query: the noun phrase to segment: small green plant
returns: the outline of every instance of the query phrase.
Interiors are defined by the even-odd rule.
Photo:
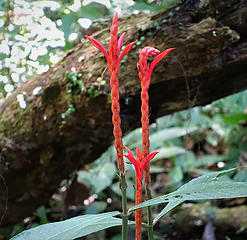
[[[92,85],[87,89],[87,92],[90,98],[94,98],[102,94],[102,92],[98,90],[96,86]]]
[[[61,115],[62,120],[62,124],[65,124],[66,122],[66,118],[76,110],[75,108],[73,96],[73,92],[74,90],[79,88],[82,93],[85,91],[85,88],[81,79],[82,75],[81,73],[70,73],[66,72],[65,76],[68,82],[67,94],[68,94],[70,102],[68,109],[63,113]]]
[[[58,240],[62,239],[67,240],[74,239],[85,236],[91,233],[116,226],[122,226],[122,240],[126,240],[127,236],[128,224],[136,224],[136,240],[141,240],[141,227],[146,226],[149,240],[153,240],[153,226],[166,214],[180,204],[186,201],[194,201],[201,200],[247,197],[247,182],[242,182],[234,181],[225,176],[239,168],[234,168],[227,170],[207,173],[188,182],[180,187],[175,191],[155,198],[151,198],[149,190],[150,173],[149,162],[158,152],[149,153],[149,110],[148,101],[149,97],[148,92],[149,85],[152,72],[156,64],[164,58],[172,49],[168,49],[161,53],[158,50],[151,47],[146,47],[141,50],[138,65],[138,70],[141,83],[141,96],[142,104],[141,109],[142,115],[141,119],[142,127],[142,153],[138,146],[136,159],[132,152],[127,148],[127,155],[123,155],[123,148],[120,112],[118,85],[118,74],[120,67],[121,60],[131,49],[136,42],[129,43],[120,55],[120,51],[126,33],[123,33],[118,40],[118,17],[116,13],[113,19],[111,30],[111,36],[109,46],[109,54],[106,50],[100,43],[90,36],[86,36],[90,42],[104,54],[108,64],[111,77],[110,81],[111,89],[113,133],[115,141],[115,147],[117,158],[118,173],[122,198],[122,212],[116,211],[97,214],[87,214],[79,216],[63,221],[46,224],[24,231],[11,239],[14,240]],[[128,210],[127,195],[127,182],[125,178],[126,171],[125,167],[124,156],[135,166],[136,186],[136,205]],[[72,74],[67,74],[67,78],[70,82],[68,92],[72,97],[73,87],[79,87],[78,83],[81,76]],[[151,217],[151,207],[158,204],[166,204],[163,210],[153,219]],[[142,209],[147,207],[148,224],[143,224],[142,217]],[[146,201],[142,202],[142,180],[144,176],[146,196]],[[151,64],[147,64],[147,57],[157,55],[154,59]],[[135,211],[135,222],[128,220],[129,215]],[[92,179],[92,175],[84,174],[80,177]],[[92,98],[96,95],[94,87],[91,91]],[[179,136],[180,133],[176,131],[175,135]]]

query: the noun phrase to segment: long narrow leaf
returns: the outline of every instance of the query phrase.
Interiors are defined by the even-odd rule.
[[[181,203],[188,200],[192,201],[199,200],[219,199],[226,198],[230,198],[247,197],[247,182],[237,182],[231,181],[224,177],[224,175],[231,172],[236,170],[237,168],[232,169],[209,173],[194,179],[180,187],[178,190],[169,194],[154,198],[136,206],[132,207],[128,212],[134,211],[138,209],[163,203],[176,202],[168,206],[170,211],[172,206],[176,207],[179,201]],[[166,213],[166,209],[164,212]]]
[[[189,127],[185,128],[181,127],[174,127],[170,128],[164,129],[154,133],[150,134],[150,140],[151,146],[154,145],[162,146],[163,148],[163,142],[168,140],[183,136],[193,132],[197,130],[199,128],[195,127]],[[125,144],[130,144],[127,146],[131,149],[134,149],[136,145],[140,145],[142,144],[141,138],[141,134],[138,133],[139,129],[135,133],[139,138],[138,137],[134,143],[135,138],[134,140],[133,138],[133,143],[128,139]]]
[[[160,219],[161,218],[165,215],[170,211],[182,203],[183,203],[183,200],[177,199],[179,200],[176,200],[169,202],[166,206],[158,215],[158,216],[155,217],[153,221],[153,225],[155,225]]]
[[[70,240],[84,236],[88,235],[88,234],[102,230],[111,227],[116,226],[120,226],[122,223],[122,219],[114,217],[121,213],[117,211],[113,211],[115,212],[111,212],[99,214],[91,214],[75,217],[64,221],[46,224],[24,231],[11,239],[12,240]]]

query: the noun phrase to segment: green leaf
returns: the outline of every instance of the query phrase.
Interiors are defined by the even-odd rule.
[[[34,213],[34,215],[39,217],[41,221],[42,224],[47,223],[48,223],[47,215],[46,214],[46,210],[44,206],[42,206],[38,208]]]
[[[205,156],[198,158],[195,162],[194,161],[190,167],[195,167],[204,166],[210,163],[215,163],[219,162],[224,161],[227,159],[227,156],[213,155],[205,155]]]
[[[156,173],[154,174],[160,173],[169,172],[170,169],[168,168],[162,167],[160,166],[150,165],[150,173],[154,173],[152,174]]]
[[[183,203],[183,200],[177,199],[179,200],[176,200],[169,202],[168,203],[164,209],[158,214],[159,215],[155,217],[153,221],[153,225],[155,225],[159,220],[161,218],[165,215],[170,211],[182,203]]]
[[[129,133],[125,136],[123,138],[124,145],[128,146],[130,149],[131,143],[134,147],[136,144],[140,139],[142,135],[141,134],[140,128],[138,128],[134,130]]]
[[[226,161],[228,158],[228,156],[212,155],[206,155],[202,157],[198,158],[196,158],[194,153],[191,151],[189,151],[184,154],[176,158],[176,166],[181,166],[184,172],[189,171],[190,171],[194,172],[196,167],[204,166],[210,163],[216,163],[222,161]],[[157,155],[158,157],[158,154]]]
[[[61,29],[64,33],[64,37],[67,38],[68,38],[72,31],[72,24],[76,22],[77,18],[75,13],[73,12],[69,13],[71,14],[67,14],[62,17],[62,22]]]
[[[105,210],[107,206],[107,202],[105,201],[96,201],[92,203],[86,208],[85,213],[86,214],[97,214],[104,211]]]
[[[94,170],[93,168],[90,172],[84,171],[79,171],[78,173],[77,180],[78,182],[82,182],[90,186],[92,186],[92,190],[97,194],[104,190],[106,187],[110,186],[114,177],[116,173],[116,168],[114,163],[110,162],[109,162],[97,167]]]
[[[11,239],[12,240],[69,240],[85,236],[91,233],[115,226],[120,226],[122,223],[122,219],[113,217],[121,213],[117,211],[113,211],[115,212],[111,212],[99,214],[92,214],[75,217],[64,221],[46,224],[24,231]]]
[[[103,18],[103,16],[98,9],[92,6],[88,6],[89,5],[85,6],[82,6],[79,11],[79,16],[83,18],[87,18],[93,20],[94,20],[98,18]]]
[[[175,146],[171,146],[171,147],[162,148],[155,150],[159,152],[160,153],[156,155],[156,156],[152,161],[152,162],[156,161],[160,159],[169,158],[173,156],[174,156],[185,153],[187,151],[184,148]]]
[[[212,121],[207,115],[202,112],[201,107],[195,107],[190,110],[191,124],[196,125],[201,127],[199,128],[203,128],[208,127],[212,125]]]
[[[134,5],[129,7],[129,9],[133,11],[134,10],[140,10],[138,11],[148,10],[152,12],[156,12],[164,8],[163,7],[163,6],[154,5],[150,5],[144,2],[136,2]]]
[[[238,123],[243,122],[247,120],[247,114],[243,113],[234,113],[236,114],[228,115],[221,115],[221,117],[226,123],[233,124],[240,124]]]
[[[190,151],[185,152],[187,153],[181,155],[177,157],[176,158],[175,162],[175,166],[178,166],[182,168],[184,172],[188,171],[196,162],[196,158],[194,152]]]
[[[130,180],[127,179],[126,181],[127,185],[126,194],[127,198],[133,200],[134,202],[135,198],[135,194],[134,183]],[[120,196],[122,196],[122,193],[119,186],[119,182],[117,182],[111,185],[112,192],[113,191]]]
[[[5,12],[6,12],[10,9],[8,9],[8,4],[6,0],[2,0],[4,1],[1,1],[0,6],[0,11]]]
[[[162,3],[165,8],[171,8],[179,4],[180,2],[181,4],[181,0],[163,0]]]
[[[243,171],[244,170],[237,172],[238,173],[234,176],[233,180],[234,178],[234,181],[243,182],[247,182],[247,170]]]
[[[151,148],[154,148],[151,146],[163,146],[163,142],[168,140],[183,136],[197,130],[198,129],[197,127],[193,127],[189,128],[188,127],[184,128],[176,127],[172,127],[174,128],[169,128],[158,131],[154,133],[150,134],[150,138]],[[141,139],[140,137],[137,141],[130,144],[127,146],[131,149],[135,149],[136,145],[141,145],[142,143]],[[127,145],[126,142],[125,144]],[[138,132],[137,133],[138,135]]]
[[[169,176],[172,183],[172,184],[177,183],[179,183],[183,178],[183,173],[181,168],[179,167],[174,167],[174,169],[173,167],[169,173]]]
[[[168,202],[171,204],[166,208],[165,208],[162,214],[157,217],[159,218],[169,211],[181,203],[188,200],[192,201],[199,200],[219,199],[226,198],[230,198],[247,197],[247,183],[241,182],[236,182],[228,180],[228,178],[222,177],[226,174],[234,171],[239,168],[234,168],[232,169],[209,173],[194,179],[180,187],[178,190],[169,194],[154,198],[136,206],[132,207],[129,212],[142,208]]]
[[[188,128],[172,127],[174,128],[170,128],[164,129],[162,130],[157,132],[150,135],[150,141],[152,144],[152,141],[164,141],[175,138],[183,136],[188,134],[197,130],[197,128],[195,127]]]

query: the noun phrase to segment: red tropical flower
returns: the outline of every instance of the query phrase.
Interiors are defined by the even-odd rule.
[[[141,119],[142,125],[142,145],[143,153],[144,157],[147,157],[149,153],[149,108],[148,103],[149,99],[148,90],[149,88],[151,75],[153,70],[157,63],[163,59],[170,51],[174,50],[174,48],[172,48],[168,49],[161,53],[160,52],[160,51],[154,48],[150,47],[144,47],[140,52],[139,58],[139,62],[137,65],[140,81],[141,79],[141,89],[142,87],[141,96],[142,104],[141,109],[142,115]],[[147,164],[145,170],[145,183],[149,183],[150,179],[149,175],[150,169],[149,164]],[[150,67],[147,63],[147,59],[149,56],[153,56],[157,55],[158,54],[152,62]]]
[[[137,205],[141,203],[142,203],[142,184],[143,174],[145,167],[149,162],[149,161],[153,159],[154,157],[158,152],[154,152],[150,154],[145,158],[144,157],[141,151],[137,145],[136,151],[137,153],[137,157],[135,160],[133,153],[126,147],[128,154],[123,156],[128,158],[130,162],[134,165],[135,169],[136,183],[136,189],[135,204]],[[140,209],[135,211],[136,231],[136,240],[140,240],[141,238],[141,234],[142,214],[142,210]]]
[[[93,38],[89,36],[86,36],[89,41],[97,48],[103,53],[108,63],[109,69],[111,75],[110,84],[111,88],[112,110],[112,120],[114,127],[113,132],[115,140],[115,147],[117,154],[117,159],[119,169],[123,174],[125,167],[124,168],[123,154],[122,134],[121,127],[121,120],[119,115],[120,111],[118,86],[119,84],[118,78],[118,74],[120,66],[120,63],[123,57],[130,51],[132,47],[136,42],[136,41],[129,44],[124,49],[120,55],[121,46],[122,48],[124,38],[126,34],[125,32],[121,34],[120,38],[118,40],[118,16],[116,12],[111,27],[111,36],[109,44],[109,55],[103,45]]]
[[[111,63],[112,65],[112,60],[115,60],[111,58],[108,55],[115,57],[118,59],[118,62],[117,62],[119,65],[122,59],[131,49],[136,42],[137,41],[131,42],[133,43],[128,44],[122,52],[120,56],[119,56],[121,48],[123,44],[124,38],[126,34],[126,32],[122,33],[118,40],[118,17],[117,13],[116,13],[113,19],[112,25],[111,28],[111,38],[109,46],[109,55],[106,50],[103,45],[93,38],[93,37],[85,35],[86,38],[97,48],[103,53],[110,67]],[[116,55],[114,56],[115,53]],[[117,41],[117,45],[116,43]]]
[[[136,179],[141,182],[142,182],[143,177],[143,173],[146,165],[151,161],[158,152],[157,151],[150,153],[145,159],[139,147],[137,146],[136,148],[137,156],[136,160],[131,150],[126,147],[125,147],[128,153],[128,154],[123,156],[127,157],[130,162],[134,165],[135,169]]]

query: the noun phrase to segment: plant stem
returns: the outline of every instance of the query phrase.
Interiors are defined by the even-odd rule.
[[[128,224],[127,204],[127,199],[126,192],[127,186],[125,177],[125,173],[120,170],[120,187],[122,194],[122,240],[127,240]]]
[[[147,209],[148,221],[148,228],[147,226],[148,234],[148,238],[149,240],[153,240],[153,230],[152,217],[152,213],[150,205]],[[147,200],[151,199],[151,194],[150,192],[148,183],[145,183],[145,196],[146,200]]]
[[[152,218],[151,207],[149,206],[147,210],[148,214],[148,238],[149,240],[153,240],[153,229]]]

